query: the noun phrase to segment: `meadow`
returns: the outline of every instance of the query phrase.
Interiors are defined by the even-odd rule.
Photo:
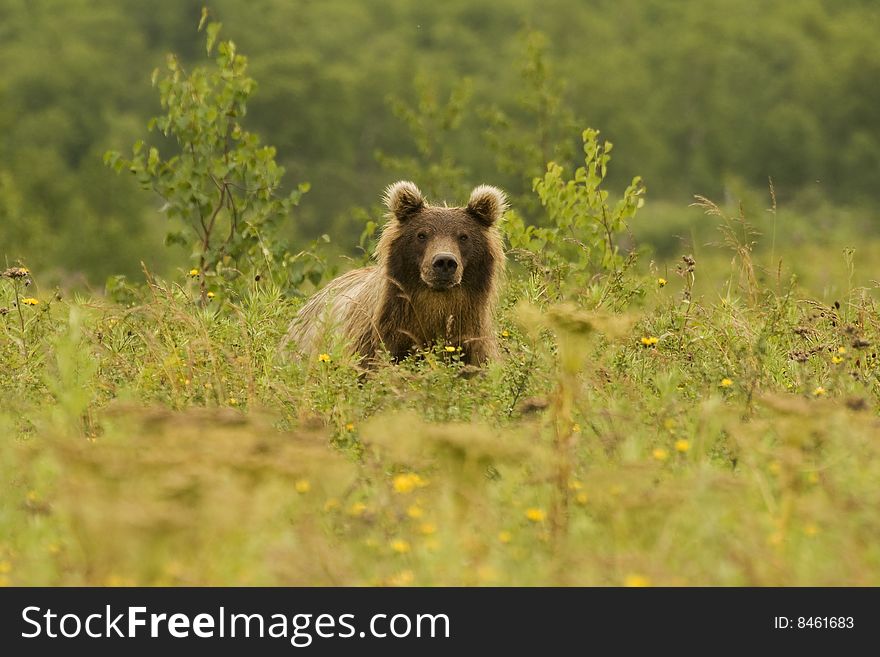
[[[339,345],[307,363],[284,358],[277,349],[298,304],[264,278],[239,291],[219,290],[201,305],[197,279],[188,273],[125,288],[126,298],[63,298],[39,287],[39,272],[5,271],[2,355],[2,497],[0,503],[0,575],[4,584],[175,585],[237,584],[364,585],[877,585],[878,531],[877,311],[869,291],[855,286],[830,304],[814,299],[794,283],[758,285],[748,252],[738,252],[735,281],[696,295],[702,263],[686,257],[672,274],[630,272],[595,284],[592,303],[550,299],[553,282],[512,263],[498,326],[503,359],[474,374],[443,349],[365,375]]]
[[[508,261],[496,326],[503,357],[481,369],[462,364],[454,347],[441,344],[415,358],[365,371],[333,334],[313,359],[293,358],[279,348],[290,321],[307,296],[339,271],[364,263],[381,225],[381,212],[364,211],[358,257],[329,252],[323,240],[291,252],[278,232],[308,186],[283,194],[274,150],[241,126],[252,87],[246,61],[203,15],[211,65],[185,70],[173,58],[153,75],[163,110],[150,124],[163,149],[138,140],[129,155],[106,153],[108,182],[114,169],[161,197],[170,221],[168,243],[187,254],[174,269],[111,278],[98,292],[41,283],[54,278],[26,262],[7,262],[0,285],[0,585],[22,585],[745,586],[880,585],[880,436],[877,344],[880,332],[872,268],[880,242],[861,231],[871,214],[815,199],[778,203],[774,185],[719,202],[696,196],[692,205],[652,200],[639,177],[622,186],[608,177],[613,147],[594,129],[580,132],[582,149],[571,168],[550,163],[514,201],[503,222]],[[414,171],[439,187],[462,172],[442,166]],[[354,248],[357,236],[347,232],[332,239]]]

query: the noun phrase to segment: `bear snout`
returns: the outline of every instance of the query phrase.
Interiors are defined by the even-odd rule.
[[[462,263],[460,257],[454,253],[446,251],[441,251],[427,257],[423,265],[421,276],[424,283],[434,290],[445,290],[460,284],[462,279]]]
[[[450,276],[455,273],[459,266],[458,258],[452,253],[445,252],[436,254],[432,260],[432,266],[435,273],[441,276]]]

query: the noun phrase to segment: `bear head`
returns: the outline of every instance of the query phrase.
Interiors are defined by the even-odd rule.
[[[500,249],[500,238],[496,224],[507,208],[505,193],[494,187],[482,184],[473,190],[465,207],[434,206],[428,203],[416,185],[408,181],[400,181],[388,187],[385,194],[385,202],[390,214],[379,245],[379,255],[392,279],[406,290],[421,285],[437,292],[443,292],[459,286],[476,291],[486,289],[492,285]]]

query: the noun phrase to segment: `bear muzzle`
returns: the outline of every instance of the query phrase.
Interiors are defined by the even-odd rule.
[[[462,273],[462,268],[460,260],[454,253],[448,252],[437,252],[431,259],[429,268],[423,268],[421,275],[422,280],[431,288],[435,290],[445,290],[461,283]]]

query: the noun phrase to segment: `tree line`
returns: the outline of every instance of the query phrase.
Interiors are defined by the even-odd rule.
[[[284,227],[291,241],[303,243],[325,232],[344,250],[356,245],[367,218],[376,218],[381,188],[400,177],[416,178],[425,191],[456,202],[467,187],[484,181],[507,189],[528,221],[542,221],[531,183],[550,159],[572,168],[580,158],[580,130],[591,125],[615,143],[614,188],[640,174],[648,187],[648,198],[685,202],[695,193],[721,197],[732,177],[758,188],[771,177],[781,198],[812,195],[843,204],[865,204],[875,197],[880,162],[880,6],[867,0],[804,0],[798,3],[733,0],[670,2],[659,0],[496,0],[417,3],[400,0],[313,2],[214,0],[208,10],[249,60],[249,73],[258,83],[243,123],[276,149],[288,194],[306,181],[311,187]],[[203,1],[105,2],[0,0],[0,242],[5,259],[98,283],[112,273],[136,274],[142,260],[160,271],[173,261],[161,244],[167,228],[156,197],[139,190],[135,180],[108,172],[101,159],[106,149],[126,149],[145,134],[147,121],[161,110],[149,76],[174,51],[185,68],[205,61],[204,41],[195,34]]]

